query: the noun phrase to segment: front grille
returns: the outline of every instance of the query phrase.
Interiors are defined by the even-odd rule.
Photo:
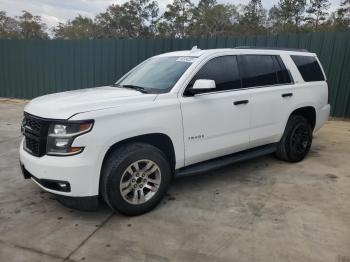
[[[29,137],[25,137],[25,147],[35,154],[39,154],[40,148],[39,142],[34,139],[33,139]]]
[[[32,129],[33,130],[37,132],[40,132],[41,128],[41,124],[39,120],[33,118],[27,117],[26,118],[26,125]]]
[[[35,156],[41,157],[46,154],[47,135],[50,122],[48,120],[25,113],[22,125],[23,134],[25,137],[24,149],[28,152]]]

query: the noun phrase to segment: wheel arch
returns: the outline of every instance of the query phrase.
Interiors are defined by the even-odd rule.
[[[316,122],[316,111],[314,107],[312,106],[304,106],[298,108],[293,111],[292,112],[289,117],[293,115],[300,115],[306,118],[309,122],[311,124],[312,130],[315,128]]]
[[[109,148],[105,154],[102,162],[101,171],[102,169],[105,161],[112,152],[118,148],[125,145],[132,143],[142,143],[149,144],[156,147],[162,151],[165,154],[169,161],[171,168],[172,172],[176,171],[175,170],[176,161],[176,157],[174,145],[170,137],[167,135],[163,133],[148,133],[150,134],[145,134],[132,137],[124,139],[115,143],[109,147]]]

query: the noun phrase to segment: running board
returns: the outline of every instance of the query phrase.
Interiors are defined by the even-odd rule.
[[[258,147],[221,157],[195,164],[176,170],[175,175],[176,178],[193,175],[214,170],[218,169],[222,167],[230,165],[235,163],[244,161],[275,152],[278,144],[269,144],[262,146]]]

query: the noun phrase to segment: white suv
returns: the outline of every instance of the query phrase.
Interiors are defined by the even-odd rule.
[[[195,47],[191,50],[162,54],[148,59],[133,69],[111,86],[92,88],[42,96],[31,101],[25,108],[22,130],[24,137],[20,146],[20,162],[25,178],[30,178],[45,190],[58,195],[66,205],[88,210],[96,208],[100,195],[113,210],[129,215],[136,215],[149,211],[159,203],[166,192],[173,178],[205,171],[264,154],[274,153],[280,159],[291,162],[301,161],[307,154],[312,143],[312,133],[323,125],[329,117],[328,88],[325,75],[316,54],[300,50],[256,49],[248,48],[201,50]]]

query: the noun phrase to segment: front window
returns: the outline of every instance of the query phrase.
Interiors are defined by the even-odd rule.
[[[115,85],[119,87],[133,88],[146,93],[163,93],[167,92],[175,85],[178,80],[182,75],[194,61],[196,59],[193,57],[181,57],[178,56],[174,57],[157,57],[151,58],[136,67],[120,79]]]
[[[192,79],[187,88],[191,88],[196,80],[201,79],[205,79],[214,80],[216,85],[216,91],[221,91],[237,89],[241,88],[241,80],[239,74],[238,66],[236,56],[221,56],[212,59],[205,64],[196,74]],[[211,90],[207,92],[212,92]]]

